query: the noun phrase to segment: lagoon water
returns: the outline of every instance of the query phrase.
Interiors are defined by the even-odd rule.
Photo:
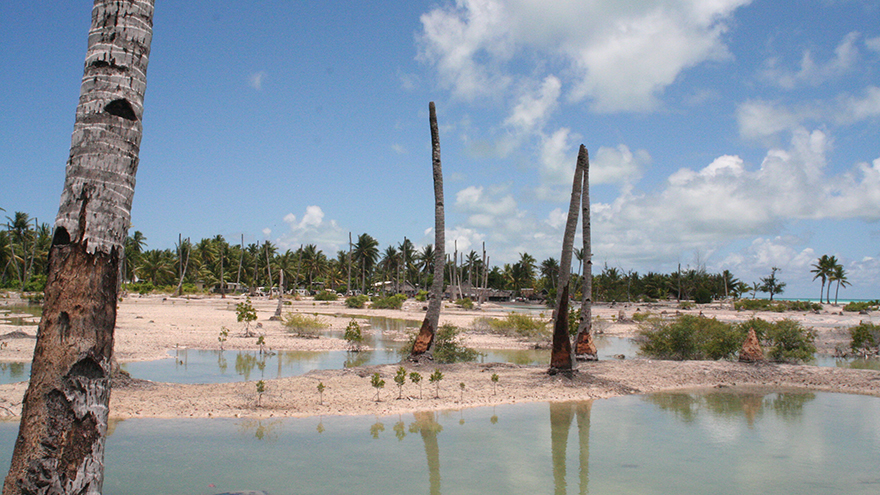
[[[112,423],[106,450],[105,494],[207,494],[241,490],[264,490],[273,495],[335,493],[589,493],[688,494],[692,493],[863,494],[880,492],[880,398],[826,393],[785,393],[735,389],[700,393],[668,393],[573,403],[536,403],[386,417],[335,417],[274,420],[173,420],[133,419]],[[18,423],[1,423],[0,428],[0,459],[7,467]]]

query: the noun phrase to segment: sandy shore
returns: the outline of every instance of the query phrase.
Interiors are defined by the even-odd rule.
[[[421,389],[408,381],[400,392],[392,379],[399,365],[389,365],[317,371],[300,376],[266,381],[266,390],[259,398],[254,382],[195,385],[157,383],[140,380],[125,380],[114,383],[111,404],[111,417],[273,417],[325,415],[385,414],[526,402],[590,399],[674,389],[763,385],[880,396],[880,372],[873,371],[772,364],[751,365],[727,362],[678,362],[628,358],[624,360],[608,360],[582,365],[572,378],[547,375],[545,366],[521,366],[510,364],[405,365],[408,372],[417,371],[423,376]],[[120,363],[166,358],[172,349],[220,349],[219,332],[224,326],[230,333],[222,345],[225,350],[257,350],[256,337],[244,337],[244,325],[236,321],[235,306],[242,298],[131,296],[120,302],[117,323],[115,353]],[[865,319],[878,318],[848,313],[831,306],[818,313],[766,313],[738,312],[717,303],[686,312],[714,317],[726,321],[741,321],[757,316],[768,321],[791,317],[816,330],[819,352],[830,353],[849,344],[847,329]],[[326,303],[304,300],[285,305],[282,311],[314,315],[333,329],[341,330],[355,317],[369,331],[365,318],[378,316],[410,321],[407,330],[413,332],[424,317],[424,304],[409,300],[402,310],[351,310],[340,302]],[[280,322],[270,320],[277,308],[277,300],[253,300],[258,315],[256,332],[264,336],[266,347],[275,350],[345,350],[345,342],[338,338],[304,338],[291,336]],[[639,327],[630,321],[634,312],[676,313],[672,305],[598,305],[593,311],[604,323],[599,325],[607,336],[632,337]],[[1,337],[0,361],[30,361],[36,326],[0,324],[0,335],[16,332],[19,338]],[[465,329],[473,328],[476,318],[506,316],[505,307],[486,304],[482,309],[469,311],[444,306],[440,324],[448,322]],[[534,348],[534,343],[471,331],[465,333],[466,344],[485,349]],[[0,417],[18,417],[26,382],[0,386]],[[377,371],[386,382],[376,402],[376,390],[370,384],[370,376]],[[427,378],[436,368],[444,373],[438,392]],[[385,332],[384,337],[406,339],[406,331],[397,336]],[[319,382],[327,388],[320,398],[317,389]],[[500,377],[496,386],[489,378],[495,373]],[[624,311],[624,321],[611,323]]]

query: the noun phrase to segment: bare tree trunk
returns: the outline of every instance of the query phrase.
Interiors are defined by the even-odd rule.
[[[348,273],[347,294],[353,294],[351,287],[351,271],[352,249],[352,236],[350,231],[349,234],[349,239],[348,264]]]
[[[432,160],[435,201],[435,231],[434,272],[427,312],[419,333],[414,344],[410,359],[417,360],[423,355],[432,360],[434,337],[439,325],[439,319],[442,303],[442,296],[445,261],[445,224],[443,186],[439,133],[434,102],[429,102],[429,118],[432,142]]]
[[[182,293],[182,286],[186,273],[187,273],[189,257],[192,250],[188,249],[186,254],[186,258],[185,262],[183,262],[178,284],[175,293],[176,296],[180,296]],[[181,247],[181,251],[183,248],[182,241],[178,241]],[[189,242],[189,237],[186,241]]]
[[[240,291],[241,283],[241,273],[243,260],[244,250],[244,236],[242,233],[241,237],[240,252],[240,258],[238,268],[236,284]]]
[[[597,350],[593,341],[591,329],[592,325],[592,263],[591,240],[591,219],[589,185],[589,159],[588,152],[584,148],[584,166],[582,196],[583,263],[584,269],[581,311],[575,343],[575,356],[577,360],[597,360]]]
[[[102,490],[105,439],[109,406],[111,364],[118,289],[119,265],[129,224],[142,130],[143,101],[152,30],[153,0],[95,0],[84,72],[63,191],[50,252],[46,296],[35,349],[30,382],[23,401],[21,423],[3,493],[7,495],[29,493],[99,494]]]
[[[586,148],[581,145],[574,175],[569,211],[563,241],[557,284],[558,289],[556,304],[553,315],[554,325],[554,330],[551,354],[550,375],[559,372],[570,372],[573,368],[573,361],[571,341],[568,329],[569,287],[569,282],[571,271],[571,262],[574,238],[577,225],[578,210],[581,205],[581,196],[583,171],[586,159]]]

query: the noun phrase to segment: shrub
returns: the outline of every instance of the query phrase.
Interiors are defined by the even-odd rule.
[[[464,298],[456,301],[455,304],[466,310],[470,310],[474,308],[474,304],[472,300],[469,298]]]
[[[647,321],[653,314],[649,311],[644,312],[638,311],[633,313],[632,318],[634,322],[641,323]]]
[[[421,290],[416,294],[415,299],[420,302],[424,302],[427,300],[428,292],[424,290]]]
[[[352,319],[347,326],[343,336],[344,340],[348,343],[350,351],[359,351],[364,339],[362,333],[360,326],[355,319]]]
[[[843,311],[851,312],[855,312],[877,310],[880,302],[876,301],[861,301],[857,302],[853,301],[855,302],[850,302],[843,307]]]
[[[698,304],[706,304],[711,303],[712,299],[712,294],[708,289],[704,288],[700,288],[695,291],[694,302]]]
[[[440,326],[434,337],[434,344],[433,357],[435,362],[440,363],[470,362],[475,361],[482,355],[474,349],[467,347],[463,344],[459,335],[460,329],[450,324],[445,324]],[[410,337],[409,341],[400,348],[399,353],[402,356],[408,356],[411,352],[418,334],[414,333]]]
[[[283,323],[288,332],[298,336],[317,338],[321,330],[329,326],[320,320],[317,316],[309,316],[297,313],[287,313],[284,319]]]
[[[681,301],[679,304],[679,308],[683,310],[687,310],[694,309],[695,305],[693,302],[689,301]]]
[[[407,298],[404,294],[397,294],[390,296],[377,298],[372,301],[371,308],[378,309],[401,309],[403,304]]]
[[[359,295],[355,296],[348,297],[345,301],[345,303],[348,308],[358,309],[362,309],[365,305],[369,298],[365,295]]]
[[[820,304],[807,301],[770,301],[766,299],[742,299],[734,303],[735,310],[780,312],[789,311],[808,311],[819,310],[823,307]]]
[[[876,349],[880,343],[880,325],[876,325],[870,322],[863,322],[858,325],[849,329],[851,340],[851,348],[854,353],[869,353]]]
[[[768,348],[768,354],[774,361],[808,361],[813,359],[817,349],[814,344],[815,334],[811,329],[805,329],[797,321],[786,319],[774,323],[765,336]]]
[[[475,321],[474,325],[476,330],[489,332],[508,336],[512,336],[536,340],[542,340],[547,338],[551,335],[547,321],[525,314],[510,312],[504,319],[490,318],[480,318]]]
[[[324,290],[315,295],[314,299],[317,301],[334,301],[338,300],[338,296],[336,292],[327,290]]]
[[[690,315],[684,315],[670,322],[655,321],[641,329],[636,340],[641,354],[662,359],[686,360],[693,359],[725,359],[733,357],[740,348],[746,334],[731,325],[708,318]]]

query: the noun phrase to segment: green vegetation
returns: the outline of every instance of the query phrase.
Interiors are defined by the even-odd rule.
[[[455,304],[462,308],[466,310],[470,310],[474,308],[474,304],[472,300],[469,298],[462,298],[464,299],[459,299],[455,301]]]
[[[490,318],[480,318],[474,321],[475,330],[482,331],[487,331],[492,333],[534,340],[547,340],[550,336],[550,332],[548,321],[526,314],[510,312],[504,319]]]
[[[324,392],[326,388],[323,382],[319,382],[317,386],[317,390],[319,394],[319,405],[323,405],[323,392]]]
[[[443,378],[443,374],[439,369],[435,369],[435,370],[429,377],[429,382],[435,384],[435,398],[439,398],[439,386],[440,382]]]
[[[229,330],[224,326],[222,326],[218,336],[218,340],[220,345],[220,350],[222,351],[224,347],[224,343],[225,343],[227,339],[229,334]]]
[[[463,402],[463,394],[466,387],[466,385],[464,382],[460,382],[459,386],[460,388],[461,393],[460,398],[460,402]]]
[[[497,374],[493,373],[490,378],[491,381],[493,385],[493,395],[496,395],[496,386],[499,381],[499,377]]]
[[[477,360],[481,354],[474,349],[465,346],[460,337],[460,329],[450,324],[443,324],[438,330],[434,338],[434,344],[433,357],[435,362],[445,364],[459,362],[472,362]],[[402,357],[409,356],[416,339],[417,333],[412,333],[407,343],[402,346],[398,353]]]
[[[777,312],[794,311],[798,312],[817,311],[822,309],[821,304],[807,301],[772,301],[765,299],[745,299],[734,302],[734,308],[737,310],[752,311],[762,311]]]
[[[302,337],[317,338],[322,330],[328,327],[328,324],[324,323],[315,315],[310,316],[299,313],[288,312],[284,317],[283,324],[289,333]]]
[[[369,301],[369,297],[365,295],[358,295],[346,298],[345,303],[347,308],[358,309],[363,309],[368,301]]]
[[[256,391],[258,395],[257,404],[258,408],[260,405],[262,396],[266,389],[266,385],[264,381],[262,379],[256,382]]]
[[[870,322],[863,322],[858,325],[849,329],[851,340],[850,348],[855,353],[864,355],[867,354],[877,354],[880,343],[880,325],[876,325]]]
[[[402,388],[406,381],[407,375],[406,369],[402,366],[398,368],[398,369],[395,375],[394,380],[395,384],[399,387],[399,394],[398,399],[402,399]]]
[[[416,300],[420,302],[426,302],[427,300],[428,292],[424,290],[419,290],[415,297]]]
[[[875,311],[880,309],[880,301],[876,300],[872,301],[863,301],[855,302],[855,301],[847,303],[843,308],[843,311],[852,312],[871,311]]]
[[[251,302],[250,297],[247,297],[246,300],[236,305],[237,322],[245,322],[245,327],[244,334],[247,336],[251,336],[250,323],[257,319],[256,311]]]
[[[684,315],[670,322],[653,320],[641,329],[636,340],[641,354],[657,358],[678,360],[733,359],[746,338],[749,328],[754,328],[758,337],[761,341],[769,359],[776,361],[808,361],[814,358],[816,350],[814,343],[815,335],[812,330],[805,329],[796,321],[787,319],[772,323],[757,319],[753,319],[738,325],[720,322],[714,319],[689,315]]]
[[[417,372],[411,372],[409,375],[410,381],[415,384],[418,385],[419,389],[419,397],[421,400],[422,396],[422,392],[421,385],[422,376]]]
[[[385,382],[377,371],[371,376],[371,384],[376,390],[376,401],[379,403],[380,399],[379,392],[380,394],[380,389],[384,387]]]
[[[402,294],[398,294],[390,296],[375,298],[371,304],[371,308],[376,309],[396,309],[398,310],[402,308],[402,304],[406,301],[407,297]]]
[[[324,290],[314,295],[314,300],[319,301],[334,301],[338,300],[338,294],[334,291]]]
[[[350,351],[359,352],[361,349],[362,344],[364,340],[360,326],[354,318],[352,318],[345,330],[343,337],[347,343]]]

